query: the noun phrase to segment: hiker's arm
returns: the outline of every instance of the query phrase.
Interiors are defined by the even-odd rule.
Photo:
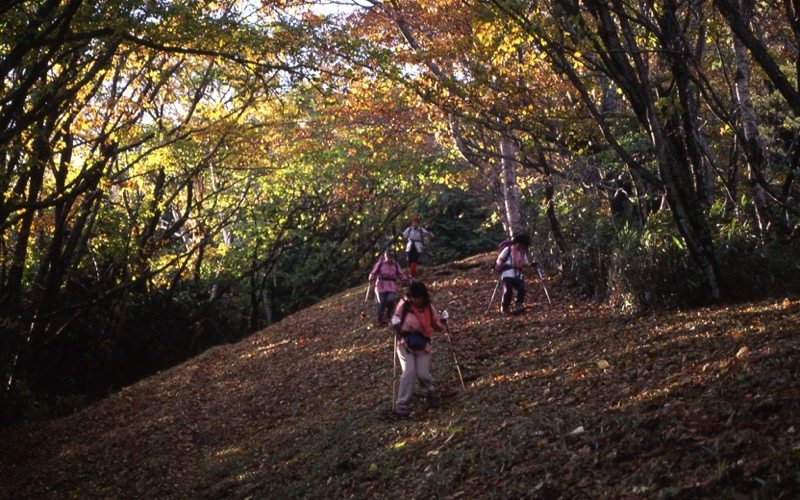
[[[400,317],[402,313],[402,308],[405,303],[405,299],[400,299],[397,303],[393,312],[393,315],[391,319],[391,324],[395,326],[399,332],[399,330],[401,321]]]
[[[508,255],[508,247],[507,247],[500,252],[497,258],[495,265],[495,269],[498,273],[504,270],[503,267]]]
[[[503,271],[503,260],[499,258],[498,258],[496,262],[494,267],[496,272],[500,272]]]
[[[381,262],[379,262],[374,265],[369,275],[369,281],[373,281],[377,278],[378,270],[380,263]]]

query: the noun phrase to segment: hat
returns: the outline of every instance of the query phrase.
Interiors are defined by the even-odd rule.
[[[418,222],[420,221],[420,217],[416,215],[414,217],[413,215],[411,219],[412,223],[414,221]]]
[[[393,248],[387,248],[385,251],[385,255],[394,256],[397,254]]]

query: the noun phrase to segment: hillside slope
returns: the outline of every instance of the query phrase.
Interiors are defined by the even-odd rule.
[[[521,316],[501,317],[496,308],[485,314],[496,279],[487,269],[491,254],[424,271],[422,277],[432,289],[435,305],[449,309],[452,339],[467,386],[462,391],[446,336],[435,342],[433,374],[445,398],[438,409],[415,408],[411,419],[390,418],[393,365],[389,331],[371,327],[372,307],[364,302],[364,288],[350,290],[293,316],[237,344],[215,348],[186,363],[142,381],[71,417],[5,430],[0,435],[0,498],[430,498],[745,498],[796,498],[800,492],[800,335],[800,308],[786,300],[670,312],[633,319],[590,303],[547,281],[553,303],[549,305],[537,280],[529,280],[529,311]]]

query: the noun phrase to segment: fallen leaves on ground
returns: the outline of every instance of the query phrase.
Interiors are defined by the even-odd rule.
[[[371,304],[364,304],[362,289],[348,291],[299,313],[235,345],[216,347],[188,362],[133,385],[79,413],[66,418],[7,429],[0,436],[0,498],[345,498],[402,497],[467,498],[795,498],[800,490],[800,395],[798,390],[800,310],[790,298],[632,316],[590,302],[551,279],[546,282],[553,303],[548,303],[537,279],[528,281],[528,311],[518,316],[500,316],[497,297],[486,313],[496,278],[487,269],[489,254],[446,266],[421,270],[438,307],[450,310],[450,336],[438,335],[432,370],[443,398],[438,408],[428,409],[417,403],[409,420],[389,417],[395,375],[390,330],[371,326]],[[462,390],[456,361],[467,390]]]

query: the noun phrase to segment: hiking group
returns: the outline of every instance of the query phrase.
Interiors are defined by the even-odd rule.
[[[409,415],[408,404],[414,393],[415,382],[419,382],[420,392],[427,406],[434,407],[439,403],[430,371],[432,346],[431,341],[432,331],[445,332],[450,343],[459,377],[463,386],[464,382],[446,322],[448,316],[446,311],[439,311],[433,306],[427,286],[423,282],[414,279],[424,237],[433,238],[432,232],[419,227],[419,217],[413,217],[411,225],[403,233],[408,254],[409,272],[405,273],[397,261],[395,250],[387,248],[369,274],[368,298],[371,284],[375,281],[375,325],[381,327],[390,324],[394,335],[393,346],[393,360],[395,373],[397,360],[401,367],[398,391],[394,386],[396,379],[394,373],[392,393],[394,414],[404,417]],[[531,241],[527,235],[520,234],[499,244],[497,258],[491,267],[500,276],[489,304],[490,308],[499,284],[504,283],[500,309],[502,315],[523,312],[526,293],[523,271],[525,267],[536,267],[537,263],[530,258],[528,251]],[[406,295],[397,302],[397,281],[404,282],[407,286]],[[511,310],[512,298],[515,306]]]

